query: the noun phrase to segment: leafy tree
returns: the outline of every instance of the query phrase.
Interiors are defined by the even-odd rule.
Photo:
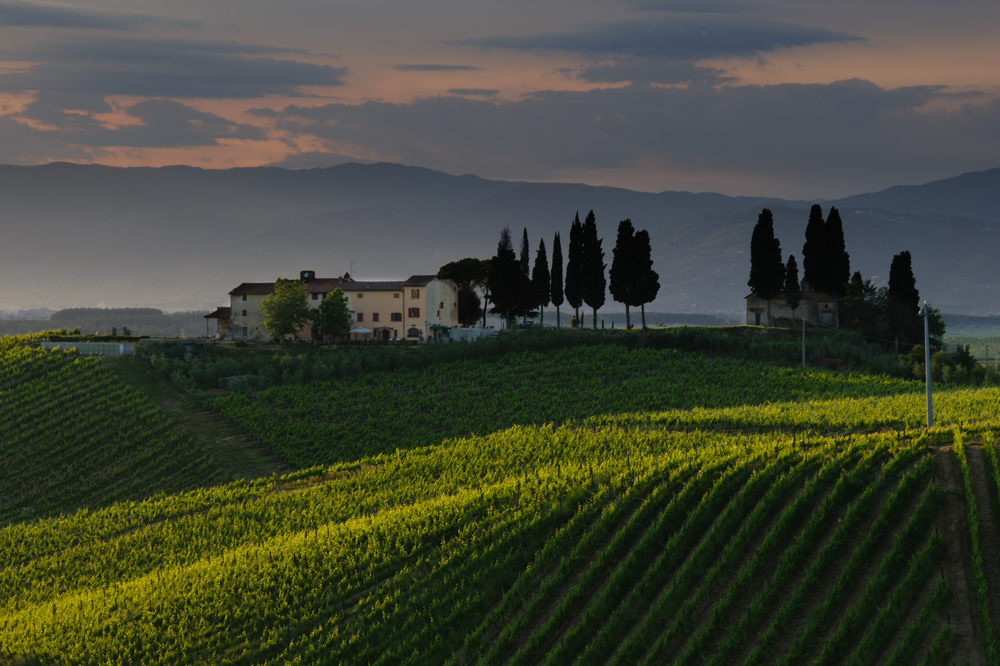
[[[634,270],[635,250],[635,232],[631,219],[625,219],[619,223],[609,276],[610,281],[609,290],[614,300],[625,305],[627,329],[631,329],[630,310],[636,295],[636,274]]]
[[[460,260],[446,264],[440,268],[437,275],[439,278],[453,280],[458,290],[458,318],[460,323],[465,326],[470,326],[476,323],[483,312],[476,289],[482,289],[485,296],[485,286],[488,276],[488,265],[487,261],[474,258],[465,258]]]
[[[764,208],[758,217],[751,239],[751,267],[748,285],[753,293],[767,302],[768,312],[768,324],[773,326],[770,308],[771,300],[781,292],[785,283],[785,268],[778,239],[774,237],[773,216],[769,209]]]
[[[875,286],[870,279],[863,279],[860,272],[855,272],[846,286],[845,293],[839,313],[842,326],[858,331],[867,336],[884,339],[889,335],[886,320],[886,299],[887,287],[880,288]]]
[[[911,255],[907,250],[893,256],[889,274],[887,298],[887,318],[890,335],[909,342],[919,342],[922,337],[922,325],[918,317],[920,309],[920,298],[912,268]]]
[[[583,296],[584,300],[593,310],[593,328],[597,330],[597,310],[605,304],[607,286],[605,272],[607,266],[604,262],[604,253],[602,247],[602,239],[598,237],[594,212],[591,209],[584,223],[582,232],[583,262],[581,277]]]
[[[532,272],[531,279],[534,297],[533,305],[539,306],[541,316],[540,323],[544,325],[544,307],[550,304],[550,282],[551,278],[549,270],[547,255],[543,239],[540,239]]]
[[[794,326],[795,320],[795,311],[801,301],[801,293],[800,284],[798,276],[798,267],[794,255],[789,255],[785,270],[784,290],[787,302],[792,310],[792,321]]]
[[[293,335],[313,318],[307,303],[307,292],[305,284],[301,281],[278,278],[275,283],[274,291],[263,299],[260,309],[264,312],[264,326],[269,332],[272,340],[281,340],[287,335]]]
[[[652,269],[651,246],[648,231],[641,230],[636,233],[633,244],[635,287],[634,302],[638,302],[641,308],[642,328],[646,330],[646,326],[644,306],[656,299],[660,285],[658,279],[658,273]]]
[[[314,324],[318,329],[318,336],[339,338],[348,334],[351,326],[351,315],[348,305],[348,300],[342,289],[336,288],[325,296],[319,307],[319,312]]]
[[[564,302],[563,287],[563,259],[560,235],[557,231],[554,236],[553,245],[553,253],[551,271],[551,277],[550,296],[552,304],[556,307],[557,327],[560,328],[560,317],[559,306]]]
[[[494,306],[489,311],[499,315],[511,326],[515,318],[519,293],[518,289],[521,271],[519,262],[512,245],[509,227],[505,227],[502,231],[496,255],[490,260],[489,283]]]
[[[575,312],[575,317],[579,322],[580,316],[579,310],[583,303],[584,289],[582,283],[582,273],[584,261],[583,246],[583,229],[577,213],[571,226],[565,280],[565,299]]]

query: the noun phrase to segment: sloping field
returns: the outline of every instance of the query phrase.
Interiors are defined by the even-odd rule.
[[[712,407],[755,405],[780,401],[798,401],[821,397],[862,397],[896,395],[922,390],[922,386],[912,381],[812,369],[804,370],[721,358],[709,359],[672,350],[630,349],[623,347],[583,347],[536,353],[513,353],[497,359],[453,362],[425,369],[372,373],[353,380],[278,387],[252,394],[231,394],[214,399],[214,407],[219,414],[294,466],[325,464],[438,443],[447,438],[489,434],[512,425],[574,422],[598,415]]]
[[[79,358],[74,354],[56,351],[48,352],[10,344],[0,349],[0,475],[0,525],[129,499],[140,500],[158,492],[172,492],[199,487],[219,480],[218,470],[206,453],[198,448],[175,424],[146,399],[117,380],[96,358]]]
[[[452,664],[997,664],[996,638],[1000,612],[1000,476],[996,447],[1000,424],[1000,391],[993,388],[942,393],[934,403],[941,428],[921,429],[923,398],[914,382],[761,366],[668,353],[583,349],[520,359],[373,375],[355,380],[216,398],[216,409],[259,441],[318,465],[283,476],[208,486],[216,471],[182,472],[205,455],[188,438],[161,445],[168,433],[183,433],[170,417],[113,378],[97,361],[61,357],[22,374],[0,393],[1,403],[49,377],[43,402],[79,380],[75,400],[90,400],[87,386],[117,392],[114,404],[85,411],[101,418],[94,426],[22,425],[27,402],[12,403],[2,436],[7,457],[31,444],[65,466],[86,454],[131,460],[107,479],[143,479],[124,486],[122,502],[87,475],[63,471],[47,487],[78,488],[55,498],[46,518],[7,521],[0,529],[0,663]],[[47,474],[43,460],[8,478]],[[49,446],[46,433],[63,442],[79,432],[87,443]],[[132,450],[157,451],[149,473]],[[145,424],[135,435],[107,436],[129,423]],[[413,417],[421,427],[392,425]],[[93,508],[75,513],[73,501]]]
[[[523,428],[285,479],[235,484],[0,529],[1,653],[14,658],[81,663],[443,663],[889,663],[910,664],[939,649],[985,664],[996,618],[988,587],[997,582],[981,554],[996,545],[995,529],[968,507],[970,498],[986,506],[996,501],[995,485],[976,486],[975,475],[996,479],[995,459],[967,441],[991,441],[992,430],[890,433],[837,439],[733,436],[607,426],[594,429]]]

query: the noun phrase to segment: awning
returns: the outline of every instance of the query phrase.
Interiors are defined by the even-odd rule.
[[[357,333],[358,334],[369,334],[374,332],[373,330],[362,327],[358,327],[350,330],[349,333],[353,334]]]

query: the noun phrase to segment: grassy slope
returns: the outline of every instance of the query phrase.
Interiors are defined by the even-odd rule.
[[[984,647],[976,641],[990,615],[965,612],[976,607],[968,534],[948,533],[942,555],[924,501],[944,485],[946,524],[963,528],[967,517],[949,429],[932,436],[929,460],[915,432],[894,432],[920,423],[919,395],[800,403],[803,398],[843,394],[868,396],[912,390],[912,385],[754,367],[734,367],[724,392],[705,382],[720,366],[659,351],[607,360],[612,350],[571,371],[588,380],[609,374],[613,381],[587,383],[590,403],[530,389],[566,363],[497,363],[479,390],[540,396],[531,420],[568,422],[562,427],[520,427],[494,434],[513,413],[502,402],[473,399],[439,414],[441,423],[498,408],[500,416],[482,436],[404,451],[276,478],[218,486],[0,529],[0,659],[105,661],[325,663],[332,657],[353,663],[534,662],[629,663],[670,653],[686,663],[727,663],[764,654],[763,663],[865,660],[868,653],[829,653],[839,645],[859,646],[884,659],[916,664],[937,635],[959,662],[980,660]],[[956,392],[938,399],[938,419],[981,423],[962,436],[981,502],[996,501],[996,466],[987,455],[997,423],[995,390]],[[88,371],[148,408],[150,401],[116,381],[121,376],[161,407],[174,407],[170,432],[206,433],[183,441],[201,453],[234,434],[149,375],[123,365],[112,375],[93,363]],[[405,371],[401,376],[355,380],[354,388],[386,383],[420,395],[441,387],[440,374]],[[182,479],[189,489],[229,474],[240,464],[265,473],[269,462],[253,453],[247,462],[214,463],[208,477]],[[797,400],[754,409],[740,405],[767,400],[766,390],[789,391],[778,395]],[[154,491],[165,480],[134,467],[123,470]],[[801,619],[770,639],[767,631],[785,612]],[[886,430],[892,433],[827,440],[823,433]],[[747,594],[784,571],[766,600]],[[943,572],[942,593],[934,576],[913,565],[926,560]],[[803,532],[815,523],[808,548],[794,549]],[[1000,590],[999,574],[986,567],[982,576]],[[378,415],[383,428],[406,407]],[[708,397],[716,409],[687,409]],[[464,378],[469,368],[442,368]],[[770,543],[770,557],[752,557]],[[898,598],[895,616],[884,600]],[[762,645],[740,633],[777,642]],[[35,473],[57,474],[37,464]]]

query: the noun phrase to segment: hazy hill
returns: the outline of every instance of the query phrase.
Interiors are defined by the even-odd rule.
[[[533,247],[541,236],[550,248],[555,230],[566,236],[574,214],[595,210],[609,264],[617,220],[628,217],[651,233],[662,289],[651,311],[739,312],[745,294],[750,230],[762,206],[773,208],[784,253],[800,253],[809,202],[682,192],[647,193],[574,184],[493,181],[392,164],[347,164],[324,169],[290,170],[269,167],[215,170],[181,167],[127,169],[58,163],[34,167],[0,166],[0,310],[39,307],[154,307],[166,310],[209,309],[225,302],[227,292],[240,282],[271,280],[309,268],[329,277],[351,270],[356,277],[374,279],[430,272],[456,257],[493,255],[500,228],[527,229]],[[839,200],[853,268],[884,279],[893,254],[907,248],[913,253],[918,286],[924,296],[947,311],[968,314],[1000,313],[1000,283],[986,253],[995,238],[1000,169],[913,187],[903,187]]]
[[[1000,168],[980,172],[970,173],[917,186],[895,186],[879,192],[855,195],[836,201],[833,205],[884,209],[902,213],[953,215],[1000,223]]]

